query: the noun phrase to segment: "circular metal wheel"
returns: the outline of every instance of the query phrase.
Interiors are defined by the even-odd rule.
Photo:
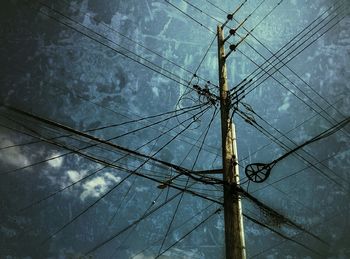
[[[256,183],[261,183],[265,181],[269,176],[272,168],[270,164],[256,163],[252,164],[250,164],[246,166],[245,171],[245,173],[249,180],[250,180]]]

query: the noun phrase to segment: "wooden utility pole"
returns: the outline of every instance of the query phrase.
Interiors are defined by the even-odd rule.
[[[222,140],[223,175],[224,183],[224,210],[226,259],[245,259],[246,257],[244,235],[241,200],[235,187],[239,184],[239,173],[236,142],[235,128],[230,116],[230,103],[231,105],[227,81],[226,59],[225,54],[223,30],[220,25],[217,27],[218,47],[219,78],[220,94],[221,122]]]

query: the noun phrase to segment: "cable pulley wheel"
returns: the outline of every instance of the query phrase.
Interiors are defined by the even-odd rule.
[[[245,171],[245,173],[249,180],[256,183],[261,183],[263,182],[269,177],[272,167],[270,164],[258,163],[254,163],[246,166]]]

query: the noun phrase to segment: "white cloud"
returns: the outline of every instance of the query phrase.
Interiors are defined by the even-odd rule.
[[[14,165],[14,166],[18,167],[22,167],[26,166],[30,164],[29,159],[24,155],[19,147],[14,147],[1,151],[0,156],[0,161],[6,164]],[[0,141],[0,146],[3,147],[11,146],[15,144],[11,141],[5,136],[1,136]]]
[[[157,87],[153,87],[151,88],[153,93],[156,97],[159,97],[159,89]]]
[[[67,173],[70,180],[70,181],[74,182],[78,181],[81,177],[79,172],[74,170],[68,170]]]
[[[283,112],[287,111],[289,109],[290,105],[290,97],[288,96],[284,98],[283,105],[278,108],[278,111]]]
[[[118,177],[117,177],[110,173],[105,173],[104,175],[95,177],[91,180],[88,181],[82,185],[83,189],[83,191],[80,197],[83,201],[87,198],[90,197],[95,197],[95,198],[99,197],[109,190],[109,188],[112,188],[112,186],[120,182],[122,178]],[[73,177],[75,176],[74,172],[73,174],[72,173]]]
[[[62,155],[58,153],[54,153],[49,157],[48,156],[48,160],[49,158],[54,158],[48,161],[48,163],[51,167],[56,168],[60,168],[62,165],[64,158],[59,156]],[[56,157],[58,158],[55,158]]]

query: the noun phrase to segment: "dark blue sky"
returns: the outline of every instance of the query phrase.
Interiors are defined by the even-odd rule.
[[[228,26],[235,27],[249,17],[229,41],[232,45],[250,33],[227,60],[229,85],[231,89],[247,78],[252,80],[238,108],[257,123],[259,131],[237,114],[234,118],[237,131],[242,187],[269,206],[321,237],[327,245],[296,229],[280,223],[247,200],[243,198],[244,212],[285,235],[317,251],[319,255],[245,219],[245,232],[248,258],[349,258],[349,173],[349,126],[325,139],[310,145],[276,165],[267,181],[260,184],[248,183],[244,174],[245,165],[256,162],[269,162],[349,116],[349,81],[350,25],[348,1],[269,0],[261,1],[248,0],[236,14]],[[225,21],[228,12],[233,12],[241,3],[237,1],[201,0],[141,0],[118,1],[96,0],[65,1],[9,1],[0,4],[1,101],[10,105],[82,131],[120,123],[203,103],[205,99],[193,91],[193,85],[205,86],[210,81],[209,90],[217,95],[218,71],[215,33],[217,24]],[[86,158],[90,156],[112,163],[119,159],[117,165],[150,176],[164,182],[176,174],[173,170],[139,159],[101,144],[82,150],[86,156],[71,153],[61,146],[80,149],[95,142],[79,136],[67,136],[54,140],[62,147],[39,140],[57,138],[66,132],[2,108],[0,114],[0,205],[0,258],[77,258],[142,217],[179,191],[171,188],[159,189],[156,183],[114,168],[107,167]],[[93,258],[152,258],[175,243],[163,256],[167,258],[224,258],[223,215],[219,213],[212,216],[181,242],[176,242],[215,211],[219,206],[199,197],[181,193],[166,205],[92,253]],[[213,105],[206,111],[204,107],[169,120],[165,116],[90,132],[100,139],[112,139],[114,143],[193,170],[206,170],[221,167],[220,117]],[[221,186],[197,184],[182,175],[173,182],[178,187],[186,187],[216,201],[222,202]],[[276,52],[281,60],[270,65],[266,63]],[[141,130],[135,130],[153,123],[157,124]],[[300,34],[306,27],[311,30]]]

